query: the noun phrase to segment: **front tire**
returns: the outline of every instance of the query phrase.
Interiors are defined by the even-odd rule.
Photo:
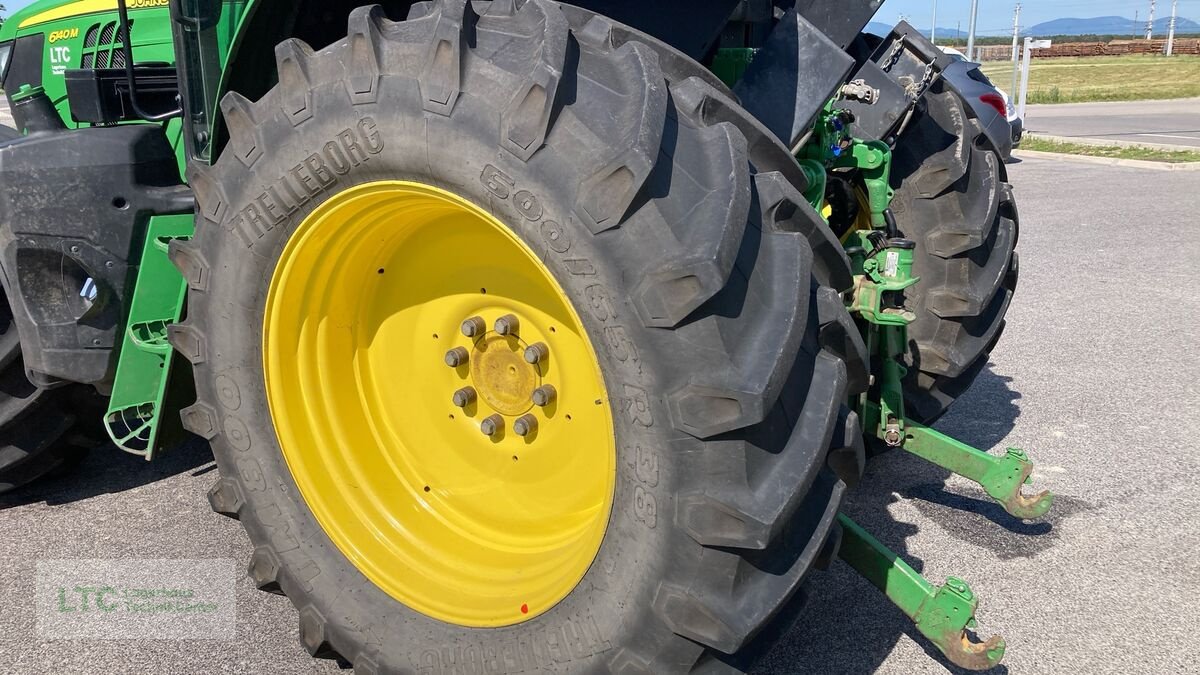
[[[171,330],[172,343],[194,366],[199,401],[183,412],[185,427],[211,440],[222,477],[209,495],[216,511],[241,519],[255,547],[249,572],[261,589],[287,594],[300,612],[300,641],[313,656],[343,659],[365,672],[528,671],[682,673],[708,662],[743,668],[772,645],[754,640],[793,598],[807,572],[836,554],[836,516],[846,483],[861,473],[861,429],[843,402],[866,386],[863,344],[840,299],[851,278],[840,244],[801,195],[802,177],[789,153],[732,101],[700,78],[669,79],[654,50],[635,40],[614,47],[612,23],[600,16],[573,26],[552,1],[482,4],[447,0],[416,5],[407,22],[390,23],[377,8],[358,8],[349,19],[349,37],[316,54],[295,40],[277,48],[280,85],[255,103],[230,93],[222,104],[231,140],[214,167],[191,175],[199,210],[196,240],[173,245],[173,258],[189,280],[189,317]],[[289,437],[264,377],[264,350],[272,352],[270,297],[281,262],[302,228],[335,199],[391,181],[442,191],[482,209],[533,252],[579,316],[608,395],[592,403],[610,412],[615,452],[612,503],[594,559],[565,597],[550,606],[513,606],[489,627],[435,618],[373,581],[364,546],[341,530],[370,530],[371,541],[399,545],[396,532],[347,519],[331,525],[313,512],[319,497],[293,465]],[[438,259],[461,278],[461,288],[428,301],[488,292],[489,302],[517,304],[523,286],[449,254]],[[433,379],[414,378],[416,353],[394,355],[398,382],[420,388]],[[324,447],[330,463],[347,453],[386,455],[393,446]],[[354,323],[331,320],[307,326],[334,339]],[[334,360],[306,365],[317,376],[356,364]],[[420,513],[393,513],[395,527],[414,526]],[[450,409],[450,392],[430,387],[427,397]],[[551,448],[562,455],[577,451],[582,440]],[[394,423],[427,424],[426,415],[405,420],[399,410]],[[840,475],[828,467],[831,445],[838,453]],[[332,481],[332,489],[361,490],[349,481]],[[337,301],[366,302],[366,291]],[[309,414],[331,415],[332,401]]]

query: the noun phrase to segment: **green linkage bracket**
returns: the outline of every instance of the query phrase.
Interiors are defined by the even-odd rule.
[[[915,314],[903,307],[889,306],[884,294],[898,294],[920,282],[920,277],[912,277],[913,251],[911,246],[905,248],[891,245],[882,232],[858,230],[851,235],[848,252],[856,281],[853,296],[847,308],[850,313],[860,315],[872,325],[905,327],[915,320]],[[881,244],[871,238],[876,237]]]
[[[118,448],[150,460],[154,455],[174,351],[167,340],[167,327],[179,320],[187,290],[186,281],[168,258],[168,246],[171,239],[192,237],[195,221],[191,214],[152,217],[149,223],[140,266],[116,372],[113,390],[104,420],[105,429]]]
[[[974,641],[966,631],[977,627],[975,616],[979,601],[965,581],[950,576],[943,586],[935,586],[846,515],[840,513],[838,517],[843,533],[839,556],[881,591],[914,622],[919,632],[940,649],[953,664],[969,670],[988,670],[1000,664],[1007,646],[1002,637],[994,636],[981,643]]]
[[[849,130],[855,119],[850,111],[835,107],[842,100],[840,95],[827,103],[814,126],[810,137],[796,157],[810,178],[810,189],[805,196],[819,209],[824,198],[825,172],[846,169],[856,169],[868,202],[872,226],[882,230],[886,225],[885,214],[895,194],[890,184],[892,149],[883,141],[867,141],[853,137]]]
[[[859,170],[870,210],[872,226],[876,228],[883,228],[886,224],[884,213],[890,206],[894,196],[894,191],[890,185],[891,159],[891,148],[883,141],[865,141],[852,138],[844,152],[833,163],[832,168],[855,168]]]

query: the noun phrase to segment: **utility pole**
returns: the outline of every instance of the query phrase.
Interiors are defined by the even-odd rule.
[[[1011,58],[1015,63],[1017,61],[1019,52],[1018,49],[1018,41],[1020,22],[1021,5],[1019,2],[1015,5],[1013,24],[1013,36]]]
[[[1018,40],[1019,40],[1021,4],[1017,3],[1015,7],[1013,26],[1013,31],[1012,52],[1011,56],[1012,62],[1012,80],[1010,92],[1015,95],[1018,83],[1019,61],[1020,50]]]
[[[978,6],[978,0],[972,0],[971,7],[968,36],[966,57],[968,61],[974,61],[974,45],[976,33]]]
[[[1133,32],[1131,35],[1131,39],[1136,39],[1138,28],[1139,10],[1135,10],[1135,16],[1133,22]]]
[[[1168,39],[1167,41],[1165,54],[1169,57],[1173,55],[1173,44],[1175,35],[1177,11],[1177,4],[1178,0],[1172,0],[1172,12],[1169,27]]]
[[[961,19],[956,24],[956,35],[954,45],[955,48],[957,48],[959,43],[961,40]]]
[[[1149,18],[1147,23],[1146,40],[1152,40],[1153,34],[1153,28],[1154,24],[1156,0],[1151,0]]]
[[[933,13],[931,25],[930,40],[936,46],[937,15],[937,0],[933,0]]]

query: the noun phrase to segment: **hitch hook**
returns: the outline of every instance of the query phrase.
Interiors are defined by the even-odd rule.
[[[1031,482],[1030,476],[1033,470],[1033,464],[1022,450],[1009,447],[1006,457],[986,473],[981,483],[990,496],[1002,504],[1008,513],[1018,518],[1029,520],[1040,518],[1047,513],[1052,506],[1054,497],[1048,489],[1033,495],[1025,495],[1022,490],[1023,486]]]

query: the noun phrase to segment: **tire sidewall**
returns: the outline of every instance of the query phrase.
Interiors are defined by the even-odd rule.
[[[257,547],[268,547],[281,568],[279,583],[301,611],[301,623],[314,616],[327,632],[325,639],[347,658],[407,666],[419,672],[441,672],[456,664],[475,664],[479,672],[515,672],[587,663],[631,639],[641,622],[630,620],[630,612],[648,612],[659,581],[683,560],[677,547],[689,545],[668,523],[676,472],[660,384],[669,379],[655,367],[658,360],[643,347],[651,343],[625,299],[631,294],[612,258],[577,218],[565,197],[576,194],[579,162],[546,147],[526,163],[498,148],[495,105],[463,93],[451,118],[424,113],[417,102],[415,80],[385,75],[378,103],[355,106],[336,82],[313,91],[313,116],[296,126],[279,109],[255,128],[262,156],[250,163],[225,155],[216,166],[226,208],[219,227],[202,227],[197,243],[215,269],[210,289],[192,314],[208,340],[209,361],[196,369],[200,398],[218,402],[222,432],[212,444],[223,475],[237,477],[246,505],[243,521]],[[469,629],[433,620],[394,600],[362,575],[325,534],[305,504],[279,448],[266,399],[261,358],[264,307],[272,276],[284,246],[304,218],[330,197],[353,186],[380,180],[411,180],[449,190],[495,215],[537,254],[566,293],[581,318],[601,365],[615,427],[617,454],[614,501],[604,541],[594,563],[574,591],[554,608],[529,622],[498,629]],[[299,191],[319,187],[305,204],[277,203],[284,181]],[[246,213],[278,214],[296,207],[267,228],[246,220]],[[367,151],[356,154],[341,141],[348,132]],[[338,171],[338,146],[355,166]],[[338,616],[336,628],[319,618]],[[325,175],[313,168],[315,161],[326,165]]]

